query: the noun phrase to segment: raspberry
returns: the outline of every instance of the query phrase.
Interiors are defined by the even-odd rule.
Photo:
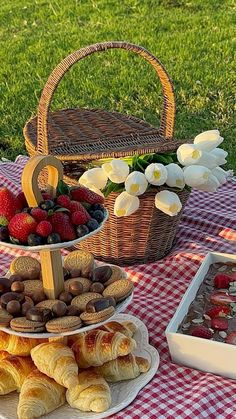
[[[214,329],[221,331],[227,330],[228,328],[228,320],[225,318],[220,317],[216,317],[211,320],[211,327]]]
[[[234,302],[236,302],[236,298],[233,296],[229,295],[226,293],[221,292],[217,292],[212,294],[211,293],[210,300],[212,304],[227,306]]]
[[[103,203],[104,201],[104,197],[100,195],[99,195],[85,187],[77,187],[73,189],[71,189],[71,195],[73,199],[73,200],[85,202],[90,204]]]
[[[70,210],[72,213],[73,214],[75,212],[79,212],[83,214],[84,215],[85,223],[91,219],[91,217],[87,211],[81,203],[76,201],[71,201]]]
[[[203,338],[206,339],[211,339],[212,337],[212,333],[209,329],[204,326],[195,326],[191,333],[192,336]]]
[[[41,236],[44,237],[48,237],[52,232],[52,226],[50,222],[44,220],[39,223],[36,229],[36,233]]]
[[[31,209],[31,214],[37,221],[41,221],[46,220],[48,215],[46,210],[44,210],[38,207]]]
[[[68,215],[62,212],[55,212],[50,218],[53,228],[53,232],[57,233],[60,235],[62,243],[64,241],[71,241],[75,239],[76,239],[76,233],[73,225],[72,224]]]
[[[88,221],[87,216],[87,215],[82,212],[78,211],[74,212],[73,212],[71,216],[71,220],[74,225],[79,225],[84,224]]]
[[[221,288],[224,289],[229,287],[229,283],[231,282],[231,278],[227,275],[223,274],[217,274],[214,279],[214,286],[219,289]]]
[[[60,195],[57,199],[57,204],[64,208],[70,209],[71,201],[68,195]]]
[[[47,192],[42,192],[42,196],[44,200],[53,200],[53,197]]]
[[[230,308],[226,306],[217,306],[210,308],[206,313],[212,320],[215,317],[225,317],[225,316],[230,314]]]

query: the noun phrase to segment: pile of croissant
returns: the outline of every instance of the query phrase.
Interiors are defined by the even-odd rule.
[[[136,347],[136,341],[132,338],[136,330],[136,326],[131,322],[120,322],[112,321],[97,329],[70,336],[66,345],[60,342],[25,338],[7,334],[0,331],[0,395],[5,395],[14,391],[20,392],[17,412],[19,419],[33,419],[49,413],[61,406],[66,402],[72,407],[82,411],[103,412],[109,409],[111,402],[111,395],[109,386],[107,382],[116,382],[135,378],[150,368],[149,360],[131,354]]]

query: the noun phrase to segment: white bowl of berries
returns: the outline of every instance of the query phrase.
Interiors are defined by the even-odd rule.
[[[172,360],[177,363],[208,372],[231,378],[236,379],[236,365],[235,361],[236,355],[236,255],[210,252],[206,256],[181,301],[179,306],[176,311],[165,332]]]

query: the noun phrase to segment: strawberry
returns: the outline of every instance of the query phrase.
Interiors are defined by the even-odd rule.
[[[89,220],[91,219],[91,217],[87,211],[81,203],[76,201],[71,201],[70,210],[72,212],[72,216],[74,212],[79,212],[83,214],[84,215],[85,223]]]
[[[20,213],[15,215],[11,218],[11,219],[8,226],[10,236],[18,240],[23,243],[27,243],[28,236],[31,234],[36,232],[37,224],[36,220],[29,214],[27,213]]]
[[[53,200],[53,197],[47,192],[42,192],[43,201],[44,200]]]
[[[64,208],[70,209],[71,201],[68,195],[60,195],[57,199],[57,204]]]
[[[76,239],[76,234],[73,226],[68,215],[63,212],[55,212],[55,213],[51,215],[49,219],[51,223],[53,228],[53,232],[57,233],[61,236],[61,241],[70,241]]]
[[[194,327],[191,333],[192,336],[194,336],[207,339],[211,339],[212,337],[212,333],[209,329],[204,326],[200,326],[202,325]]]
[[[231,283],[231,279],[228,275],[222,274],[217,274],[214,279],[214,286],[219,289],[222,288],[228,288],[229,286],[230,281]]]
[[[88,220],[87,216],[83,212],[77,211],[76,211],[72,214],[71,219],[71,220],[74,225],[77,225],[86,224],[86,223]]]
[[[220,331],[223,331],[228,329],[228,320],[225,318],[220,317],[216,317],[212,319],[211,320],[211,327]]]
[[[22,192],[19,192],[17,196],[16,197],[16,198],[19,202],[21,206],[21,210],[22,209],[29,206],[28,205],[28,204],[25,197],[24,192],[20,191]]]
[[[217,292],[212,294],[211,293],[210,300],[212,304],[213,304],[226,306],[232,304],[230,303],[236,302],[236,298],[233,296],[229,295],[226,293],[221,292]]]
[[[43,220],[44,221],[40,221],[36,229],[36,233],[41,236],[44,237],[48,237],[52,232],[52,225],[49,221]]]
[[[225,316],[230,314],[230,308],[227,306],[217,306],[210,308],[206,313],[212,320],[215,317],[225,317]]]
[[[21,210],[21,204],[13,193],[5,187],[4,187],[0,189],[0,216],[4,216],[5,217],[10,221],[10,220],[15,214]]]
[[[48,215],[46,210],[44,210],[38,207],[36,207],[31,210],[31,214],[36,220],[40,222],[41,221],[46,220]]]
[[[90,204],[103,203],[104,203],[104,197],[100,195],[99,195],[85,187],[81,187],[78,187],[71,189],[70,193],[73,200],[80,201],[80,202],[83,201]]]
[[[227,343],[234,345],[236,345],[236,331],[234,331],[230,333],[227,337],[225,341]]]

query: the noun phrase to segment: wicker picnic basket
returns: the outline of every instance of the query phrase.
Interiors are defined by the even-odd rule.
[[[102,42],[81,49],[73,53],[60,62],[50,75],[43,90],[39,104],[37,117],[30,119],[24,127],[25,144],[30,157],[39,154],[52,154],[62,161],[64,168],[65,180],[71,184],[77,184],[79,177],[87,167],[90,161],[107,157],[121,157],[154,152],[160,152],[175,151],[181,142],[177,141],[172,141],[175,117],[175,99],[172,83],[164,67],[156,57],[142,47],[125,42]],[[50,105],[56,89],[66,72],[77,62],[93,53],[115,48],[124,49],[138,54],[151,64],[160,79],[163,93],[163,107],[160,128],[155,128],[143,120],[116,112],[109,112],[97,109],[65,109],[58,111],[50,112]],[[172,247],[178,225],[181,218],[181,213],[174,217],[166,215],[155,208],[154,201],[156,190],[150,190],[140,197],[141,204],[139,210],[129,217],[119,218],[113,215],[114,202],[117,194],[112,192],[106,199],[106,205],[110,214],[109,219],[101,232],[81,244],[80,248],[91,251],[99,260],[120,265],[127,265],[150,262],[160,259],[166,255]],[[184,207],[189,195],[188,190],[177,192]]]

